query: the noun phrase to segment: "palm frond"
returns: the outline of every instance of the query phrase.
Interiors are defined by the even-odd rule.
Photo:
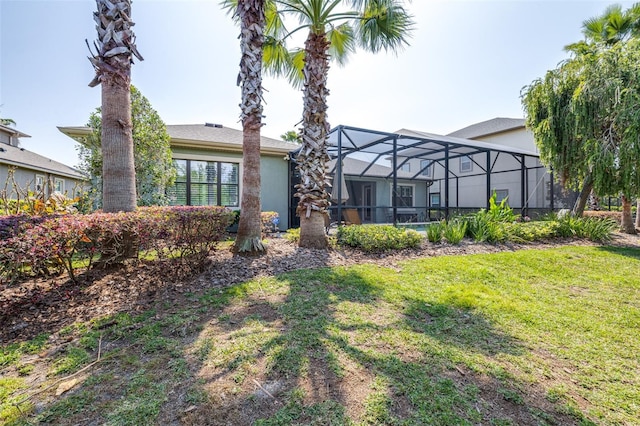
[[[605,36],[605,21],[600,17],[593,17],[583,21],[582,25],[583,29],[582,31],[584,35],[587,39],[592,41],[599,42],[603,41]]]
[[[332,29],[326,34],[330,42],[329,54],[332,59],[336,60],[339,65],[345,65],[348,59],[349,55],[355,51],[355,35],[353,27],[347,23],[345,23]]]
[[[290,56],[285,44],[282,41],[271,36],[265,36],[263,47],[263,57],[264,69],[267,74],[273,76],[284,76],[288,75],[289,69],[291,67],[290,60]]]
[[[375,53],[381,50],[397,52],[396,51],[408,44],[408,39],[411,35],[414,25],[413,18],[397,0],[372,0],[367,3],[367,8],[363,13],[359,21],[359,25],[358,29],[361,48],[362,47]]]
[[[237,21],[237,14],[236,14],[238,3],[239,0],[223,0],[219,2],[219,4],[224,12],[228,15],[232,16],[235,22],[236,19]]]
[[[296,49],[288,52],[289,58],[289,68],[287,71],[287,78],[289,82],[294,88],[299,89],[303,86],[304,82],[304,76],[303,71],[305,60],[305,49]]]

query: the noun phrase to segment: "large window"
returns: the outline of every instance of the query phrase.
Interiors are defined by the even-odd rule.
[[[397,185],[396,202],[396,207],[413,207],[414,205],[413,199],[414,191],[414,185]]]
[[[234,207],[239,206],[239,164],[226,162],[187,160],[177,159],[173,161],[177,171],[175,183],[173,187],[168,190],[171,205],[192,205],[196,206],[211,205]]]

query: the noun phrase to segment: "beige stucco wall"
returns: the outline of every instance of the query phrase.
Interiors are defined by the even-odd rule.
[[[478,140],[526,150],[538,153],[537,147],[535,145],[533,134],[527,128],[521,128],[512,130],[491,135],[484,136],[472,139]]]
[[[484,207],[488,202],[486,178],[485,172],[487,160],[485,154],[477,154],[472,157],[475,162],[470,172],[460,172],[460,158],[454,158],[450,160],[449,201],[449,207]],[[522,203],[520,178],[521,180],[520,162],[511,155],[502,153],[498,154],[494,152],[491,157],[491,163],[493,167],[491,177],[491,190],[507,190],[509,195],[509,204],[513,207],[521,207]],[[550,178],[546,170],[532,167],[540,166],[539,160],[528,156],[526,160],[526,166],[531,168],[528,173],[528,194],[527,199],[529,208],[540,208],[547,207],[549,203],[546,197],[548,190],[546,183]],[[433,168],[431,178],[438,181],[429,189],[429,193],[440,193],[442,205],[444,205],[445,190],[444,185],[444,167],[437,163]],[[411,173],[417,173],[420,169],[420,159],[411,160]],[[455,176],[459,177],[457,186]]]

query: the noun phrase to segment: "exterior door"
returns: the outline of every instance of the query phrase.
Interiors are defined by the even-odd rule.
[[[373,189],[371,184],[364,184],[362,188],[363,188],[362,202],[363,202],[363,220],[370,222],[372,219],[373,194]]]

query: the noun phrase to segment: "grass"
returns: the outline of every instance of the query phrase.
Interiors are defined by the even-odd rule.
[[[640,416],[640,338],[640,250],[599,247],[566,247],[554,249],[418,259],[404,262],[397,271],[373,265],[298,271],[276,277],[261,278],[223,290],[216,289],[200,296],[196,306],[170,306],[166,315],[152,310],[137,316],[122,314],[67,328],[64,332],[78,339],[48,367],[59,375],[75,371],[95,359],[98,337],[102,342],[105,361],[92,368],[80,386],[58,398],[42,399],[45,409],[24,419],[11,402],[0,405],[2,420],[9,424],[38,423],[72,424],[84,421],[101,424],[200,424],[215,419],[222,424],[285,425],[297,424],[371,425],[386,424],[495,425],[536,424],[615,425],[634,424]],[[27,388],[27,376],[18,376],[23,359],[44,346],[47,338],[2,348],[4,359],[0,389],[2,400],[12,401]]]

